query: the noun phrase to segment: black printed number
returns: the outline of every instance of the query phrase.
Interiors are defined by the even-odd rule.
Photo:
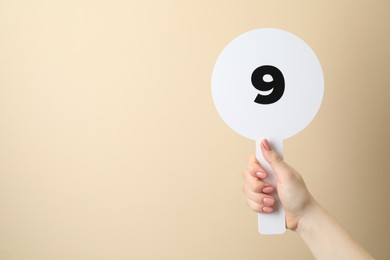
[[[262,91],[272,91],[267,95],[259,93],[254,101],[259,104],[271,104],[277,102],[283,95],[285,87],[285,82],[284,77],[281,71],[277,68],[273,66],[269,65],[265,65],[259,67],[253,71],[251,78],[252,84],[257,90]],[[268,76],[269,80],[265,81],[265,76]]]

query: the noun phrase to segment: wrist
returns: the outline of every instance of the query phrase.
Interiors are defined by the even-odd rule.
[[[298,223],[297,227],[295,231],[301,236],[305,233],[310,230],[312,230],[312,226],[316,224],[315,223],[316,215],[320,214],[322,208],[321,207],[319,203],[312,197],[310,197],[310,198],[298,222]]]

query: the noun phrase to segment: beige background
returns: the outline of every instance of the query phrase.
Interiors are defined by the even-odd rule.
[[[285,142],[285,159],[300,170],[313,194],[377,259],[390,259],[390,226],[388,151],[390,144],[389,130],[390,60],[390,2],[385,0],[279,1],[201,1],[197,0],[139,1],[50,1],[0,0],[0,260],[106,259],[313,259],[296,233],[290,231],[281,236],[262,236],[257,233],[256,215],[247,208],[241,190],[241,178],[248,156],[254,153],[254,143],[236,134],[225,125],[216,113],[211,99],[210,84],[211,71],[218,54],[230,40],[242,33],[255,28],[274,27],[290,31],[304,39],[314,50],[322,63],[326,84],[324,100],[316,118],[304,131]]]

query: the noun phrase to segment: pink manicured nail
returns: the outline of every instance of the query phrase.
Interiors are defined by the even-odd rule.
[[[273,208],[269,207],[263,207],[263,212],[268,213],[272,213],[273,212]]]
[[[265,204],[272,205],[274,204],[274,199],[270,198],[264,198],[263,201]]]
[[[262,144],[264,148],[268,151],[271,151],[271,147],[267,139],[263,139]]]
[[[262,178],[260,179],[264,179],[266,176],[267,175],[263,172],[257,171],[259,172],[256,172],[257,177]]]
[[[273,187],[265,187],[263,190],[264,193],[272,193],[273,191]]]

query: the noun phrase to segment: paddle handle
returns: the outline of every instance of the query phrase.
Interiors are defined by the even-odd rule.
[[[276,176],[271,167],[265,160],[261,151],[260,145],[261,139],[256,142],[256,157],[259,163],[260,163],[267,173],[267,177],[265,181],[272,185],[275,189],[272,195],[275,199],[275,203],[273,207],[274,211],[271,213],[258,213],[258,230],[260,234],[281,234],[285,233],[286,226],[285,221],[285,212],[283,208],[276,190]],[[277,151],[279,155],[283,157],[283,140],[268,139],[273,149]]]

